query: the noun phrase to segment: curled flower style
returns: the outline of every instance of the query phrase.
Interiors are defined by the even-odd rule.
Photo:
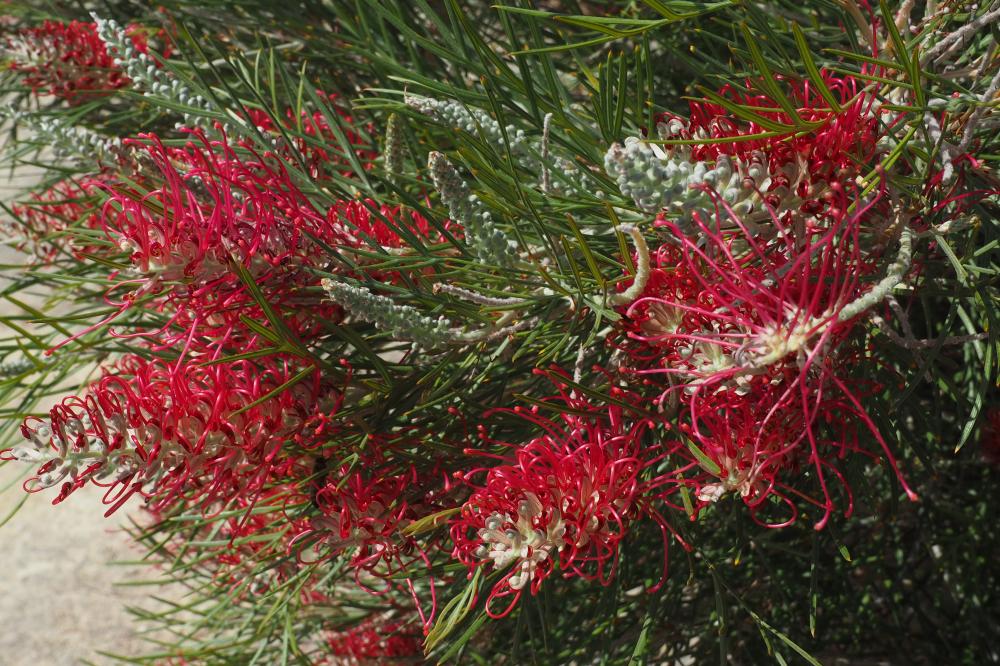
[[[765,152],[771,172],[778,172],[787,165],[801,164],[805,169],[804,177],[832,182],[854,173],[872,156],[879,133],[878,123],[880,110],[875,91],[863,91],[867,82],[849,76],[839,77],[825,71],[821,75],[826,88],[839,106],[832,109],[830,103],[810,80],[780,80],[798,118],[793,117],[768,95],[745,93],[731,86],[722,87],[718,95],[740,106],[761,120],[737,120],[726,107],[709,101],[692,101],[688,120],[670,115],[660,116],[667,134],[673,137],[710,140],[772,134],[777,135],[733,142],[707,142],[690,148],[692,158],[698,161],[714,160],[721,155],[748,157],[758,151]],[[770,131],[765,123],[789,128],[808,123],[814,129],[803,133]],[[748,81],[748,88],[754,88],[754,81]]]
[[[498,466],[462,473],[461,478],[474,490],[451,525],[455,557],[470,568],[484,567],[505,573],[492,589],[486,611],[493,617],[503,617],[513,609],[525,589],[536,595],[544,580],[558,569],[564,577],[580,577],[607,585],[614,577],[621,543],[634,519],[642,513],[654,519],[660,526],[666,542],[666,524],[645,498],[646,486],[639,476],[642,470],[656,460],[638,446],[649,423],[643,419],[634,425],[623,419],[619,407],[604,413],[578,399],[566,396],[573,407],[589,409],[587,416],[563,415],[561,424],[541,417],[535,411],[518,413],[539,425],[547,433],[511,450]],[[506,610],[493,609],[495,601],[510,596]],[[471,480],[478,473],[486,473],[481,486]],[[666,546],[664,542],[664,569],[666,560]]]
[[[300,382],[291,389],[268,397],[271,390],[288,382],[294,372],[286,363],[270,359],[203,365],[190,358],[171,363],[129,355],[92,385],[85,394],[66,398],[50,410],[48,418],[29,417],[20,428],[25,441],[4,451],[4,458],[40,465],[35,476],[24,484],[29,493],[62,484],[56,503],[89,482],[108,488],[104,499],[111,514],[136,492],[145,497],[154,511],[181,499],[189,505],[207,508],[235,497],[255,498],[277,464],[281,464],[281,449],[286,442],[306,443],[323,436],[323,430],[314,427],[317,413],[331,414],[339,408],[339,395],[322,387],[318,375],[308,384]]]
[[[55,96],[71,103],[79,103],[128,85],[129,79],[107,52],[104,43],[97,34],[96,24],[74,21],[67,23],[46,20],[41,26],[21,29],[7,39],[4,48],[10,60],[10,68],[21,75],[25,84],[38,94]],[[135,49],[143,53],[148,53],[148,39],[145,31],[134,25],[127,30]]]

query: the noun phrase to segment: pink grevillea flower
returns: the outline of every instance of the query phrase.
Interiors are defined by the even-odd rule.
[[[155,511],[179,500],[210,512],[215,504],[238,497],[255,498],[280,463],[284,445],[311,446],[314,440],[323,441],[323,428],[316,414],[328,415],[338,410],[340,395],[323,387],[318,376],[261,402],[274,389],[288,382],[296,371],[277,358],[206,365],[191,357],[171,362],[128,356],[79,396],[70,396],[52,408],[47,419],[29,417],[20,429],[25,441],[4,452],[4,458],[40,465],[37,474],[26,482],[25,489],[31,492],[62,484],[56,503],[89,482],[109,488],[104,498],[111,514],[136,492],[145,497]]]
[[[873,200],[824,225],[806,225],[794,233],[775,218],[771,237],[756,236],[727,208],[711,225],[696,213],[697,236],[688,235],[668,222],[676,242],[660,251],[661,265],[642,296],[626,310],[628,337],[640,343],[632,355],[635,372],[647,381],[663,377],[657,405],[680,407],[696,445],[716,456],[715,464],[724,471],[722,484],[698,492],[703,498],[716,499],[720,490],[736,491],[757,505],[783,463],[801,458],[793,450],[801,446],[822,487],[824,512],[816,527],[823,527],[834,507],[825,479],[830,471],[818,426],[836,404],[842,419],[857,419],[868,427],[911,499],[916,497],[899,473],[890,449],[863,407],[850,372],[858,357],[851,344],[861,314],[844,315],[848,306],[867,293],[882,262],[862,249],[861,226],[876,204]],[[835,441],[837,451],[858,446]],[[729,426],[740,430],[733,433],[720,432]]]
[[[452,522],[451,533],[455,545],[454,556],[471,568],[482,567],[504,573],[491,590],[486,613],[499,618],[511,612],[525,589],[537,594],[544,580],[559,569],[564,577],[580,577],[606,585],[613,579],[619,555],[619,546],[636,516],[645,515],[659,523],[664,535],[664,570],[666,566],[666,524],[645,498],[646,487],[639,475],[643,468],[656,460],[638,445],[649,421],[626,422],[619,408],[602,411],[572,396],[563,396],[573,410],[587,409],[586,416],[565,413],[558,422],[541,417],[536,410],[516,412],[540,426],[545,433],[521,446],[512,446],[495,467],[458,474],[474,491]],[[496,601],[510,597],[505,610],[494,609]],[[486,474],[481,484],[472,479],[479,474]]]
[[[100,219],[96,209],[95,196],[105,185],[107,179],[101,176],[59,181],[41,193],[33,195],[30,201],[11,207],[16,220],[5,224],[7,235],[24,239],[18,248],[23,251],[29,251],[43,263],[49,263],[63,251],[78,256],[99,252],[96,234],[88,238],[86,232],[100,230]],[[77,235],[76,230],[85,232]]]
[[[304,159],[309,175],[314,178],[320,178],[331,173],[351,174],[348,158],[344,155],[342,146],[336,132],[332,130],[325,114],[320,111],[307,112],[304,108],[297,119],[292,109],[287,109],[282,124],[286,129],[295,130],[306,136],[294,138],[295,148]],[[317,95],[327,100],[343,122],[343,136],[352,147],[357,158],[365,169],[370,169],[378,155],[378,151],[373,149],[371,141],[360,133],[354,125],[354,119],[337,101],[338,95],[316,90]],[[278,134],[279,129],[271,115],[259,109],[251,109],[248,113],[250,121],[262,132]],[[282,157],[291,163],[296,162],[290,150],[282,150]],[[372,129],[370,125],[365,128],[370,135]]]
[[[366,664],[382,664],[390,662],[409,660],[423,661],[422,635],[414,625],[390,619],[368,618],[355,626],[331,633],[326,642],[333,656],[339,659],[333,663]]]
[[[377,577],[384,577],[406,569],[413,559],[416,542],[399,531],[424,513],[408,500],[419,502],[421,498],[410,491],[417,487],[417,472],[412,468],[401,473],[390,470],[380,470],[370,461],[356,470],[346,467],[339,470],[315,492],[315,503],[322,514],[311,519],[309,529],[299,535],[300,545],[310,547],[301,549],[301,556],[305,559],[333,557],[345,554],[350,557],[350,566],[358,572],[365,571]]]
[[[3,44],[10,60],[10,68],[23,76],[24,83],[36,93],[58,97],[75,104],[128,85],[129,79],[108,54],[104,43],[98,36],[95,23],[45,21],[42,26],[20,29]],[[133,26],[127,31],[137,51],[147,53],[148,46],[146,34],[140,28]]]
[[[400,271],[381,271],[365,267],[366,265],[378,262],[378,258],[365,253],[384,253],[397,254],[412,251],[412,242],[427,244],[443,243],[446,239],[442,231],[438,231],[429,221],[417,212],[397,206],[380,205],[370,199],[362,201],[340,201],[327,210],[327,227],[322,235],[336,244],[338,250],[351,255],[351,259],[371,277],[384,282],[398,282],[401,277]],[[461,230],[452,222],[446,220],[442,228],[444,232],[461,236]]]
[[[764,151],[774,172],[787,164],[802,161],[812,176],[833,182],[842,168],[855,173],[863,158],[872,154],[878,135],[879,106],[871,89],[862,93],[867,83],[850,76],[839,77],[824,71],[822,76],[827,89],[838,103],[839,109],[833,109],[811,81],[780,80],[787,98],[795,108],[797,119],[792,117],[768,95],[744,93],[731,86],[724,87],[717,93],[752,114],[749,119],[738,119],[725,107],[709,101],[692,101],[688,120],[666,114],[658,119],[672,126],[672,132],[680,138],[699,139],[726,139],[770,134],[775,135],[733,142],[709,142],[692,147],[692,157],[712,160],[721,155],[749,156],[758,151]],[[804,133],[774,131],[773,125],[795,127],[804,122],[813,125],[814,130]],[[748,88],[754,88],[754,81],[747,81]]]
[[[369,199],[364,201],[340,201],[326,212],[332,235],[341,236],[341,243],[349,247],[370,248],[372,243],[386,249],[406,248],[410,245],[404,234],[423,242],[435,243],[444,241],[443,235],[434,230],[430,222],[416,211],[403,211],[401,207],[381,205]],[[453,225],[449,222],[445,225],[445,230],[452,230]]]

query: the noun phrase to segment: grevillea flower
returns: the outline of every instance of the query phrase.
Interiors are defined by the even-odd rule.
[[[130,253],[131,269],[111,277],[118,279],[107,300],[119,310],[101,324],[109,322],[140,300],[168,315],[167,323],[159,333],[161,345],[170,346],[206,337],[216,349],[243,329],[241,317],[260,318],[259,307],[236,268],[240,265],[253,279],[275,310],[288,314],[285,322],[301,335],[322,320],[339,320],[340,308],[307,291],[320,282],[307,268],[325,266],[329,259],[309,233],[335,245],[335,238],[324,237],[331,225],[292,182],[278,161],[237,148],[223,140],[211,141],[197,131],[183,148],[166,147],[155,135],[129,142],[140,154],[146,169],[156,170],[145,181],[163,183],[148,193],[123,186],[112,188],[102,214],[102,226],[110,242]]]
[[[416,471],[412,468],[402,473],[378,469],[372,460],[356,471],[346,467],[336,471],[315,493],[315,502],[321,514],[310,520],[309,529],[299,534],[300,542],[320,558],[349,555],[351,567],[359,574],[363,571],[377,577],[384,577],[406,569],[413,559],[415,541],[400,531],[424,513],[408,499],[422,499],[407,491],[415,487],[418,481]],[[312,558],[302,548],[301,558]]]
[[[369,199],[362,201],[341,201],[327,210],[327,219],[333,230],[342,237],[342,244],[365,249],[368,240],[385,249],[398,249],[411,247],[402,233],[423,242],[435,243],[444,241],[443,236],[435,231],[429,221],[416,211],[404,211],[398,206],[381,205]],[[444,228],[452,231],[452,226],[449,222]]]
[[[824,73],[825,91],[822,95],[811,82],[781,81],[788,91],[781,103],[795,107],[794,117],[771,97],[741,92],[729,85],[717,94],[742,108],[747,119],[736,117],[728,108],[713,102],[692,102],[689,118],[666,114],[659,116],[657,130],[660,140],[706,141],[701,144],[669,144],[662,146],[632,137],[623,145],[614,144],[605,155],[605,168],[618,182],[620,189],[645,211],[662,213],[689,233],[688,223],[691,210],[712,208],[712,201],[703,194],[706,187],[742,215],[745,225],[767,221],[773,209],[788,223],[807,217],[841,216],[851,203],[850,194],[860,170],[873,167],[882,131],[879,107],[875,93],[851,77],[840,78]],[[824,94],[837,101],[834,109]]]
[[[642,513],[657,521],[666,536],[666,525],[644,496],[646,488],[639,475],[644,467],[653,462],[639,444],[649,423],[641,418],[636,424],[623,420],[620,407],[602,411],[572,396],[563,396],[575,410],[586,409],[586,417],[565,413],[559,423],[540,417],[535,410],[516,412],[540,426],[546,433],[520,446],[512,446],[496,467],[464,472],[459,476],[474,490],[451,527],[455,557],[471,568],[480,567],[505,572],[490,593],[486,611],[493,617],[502,617],[511,611],[526,588],[536,594],[545,579],[558,569],[564,577],[580,577],[607,585],[614,576],[619,554],[619,546],[633,520]],[[493,609],[495,600],[511,597],[505,610]],[[477,474],[486,474],[481,484],[472,481]]]
[[[40,465],[37,474],[24,484],[29,492],[63,484],[55,503],[89,482],[108,487],[105,497],[109,515],[135,493],[143,495],[154,509],[162,508],[182,497],[187,504],[210,509],[214,503],[238,497],[254,498],[281,460],[282,446],[289,441],[301,445],[324,435],[314,427],[317,412],[326,415],[337,411],[340,395],[322,388],[318,375],[309,383],[302,383],[261,402],[271,390],[288,382],[294,372],[287,364],[269,357],[253,363],[246,361],[205,365],[191,358],[172,363],[129,355],[90,387],[84,395],[68,397],[51,409],[47,419],[29,417],[20,429],[25,441],[4,452],[4,458]]]
[[[61,180],[41,193],[33,195],[30,201],[11,207],[17,222],[8,222],[6,233],[11,237],[24,239],[17,248],[23,251],[29,251],[43,263],[51,262],[60,252],[70,252],[77,256],[98,252],[97,234],[85,234],[89,231],[97,232],[100,228],[100,218],[96,210],[95,195],[105,186],[106,176],[94,176],[77,180]],[[85,232],[78,235],[77,230]]]
[[[406,529],[441,509],[440,499],[451,487],[450,479],[437,469],[421,472],[411,464],[393,463],[393,450],[408,445],[397,437],[368,437],[366,441],[366,453],[356,465],[344,465],[333,470],[319,463],[320,476],[312,493],[312,503],[318,511],[290,542],[289,549],[303,565],[332,558],[342,558],[353,572],[356,585],[369,593],[381,595],[401,585],[411,596],[424,627],[429,628],[436,611],[436,597],[429,553],[438,544],[435,537],[419,539]],[[413,579],[422,578],[429,581],[430,612],[425,612]]]
[[[52,95],[77,104],[98,95],[126,86],[130,81],[108,54],[104,42],[98,37],[95,23],[46,21],[38,27],[23,28],[7,39],[4,46],[10,61],[10,68],[22,75],[24,83],[37,94]],[[135,48],[142,53],[148,53],[148,42],[146,34],[140,27],[132,26],[127,30]]]
[[[304,158],[310,177],[319,178],[331,173],[350,175],[349,160],[344,154],[336,132],[331,129],[326,115],[320,111],[309,112],[303,108],[297,119],[293,110],[289,108],[285,111],[286,118],[281,122],[285,129],[298,131],[306,136],[294,138],[295,149]],[[326,100],[345,125],[341,130],[348,143],[352,146],[357,158],[365,169],[370,169],[379,154],[353,124],[355,119],[337,101],[338,95],[316,90],[317,96]],[[262,132],[279,134],[279,129],[270,114],[258,109],[250,109],[248,113],[250,121]],[[293,163],[294,159],[289,150],[284,150],[281,157]],[[366,129],[370,135],[372,128],[370,124]]]
[[[389,618],[379,618],[375,617],[366,619],[355,626],[331,633],[326,642],[333,656],[340,658],[334,663],[359,664],[382,664],[392,661],[421,658],[423,654],[422,637],[415,626]]]
[[[147,174],[143,182],[162,182],[148,193],[123,184],[111,189],[101,219],[108,240],[130,253],[131,268],[116,275],[117,283],[108,296],[108,302],[119,310],[106,323],[140,301],[169,315],[167,323],[158,333],[164,346],[186,344],[197,338],[211,339],[216,349],[243,328],[242,317],[261,318],[259,307],[235,266],[243,266],[274,310],[281,312],[294,333],[305,338],[317,325],[341,319],[341,307],[322,297],[315,269],[331,270],[331,258],[325,246],[372,251],[371,241],[390,251],[403,245],[402,232],[434,241],[429,223],[419,214],[368,202],[340,202],[323,213],[309,201],[277,159],[195,132],[183,148],[168,147],[152,134],[128,143],[139,152]]]
[[[894,457],[857,397],[861,386],[847,377],[857,355],[850,343],[856,332],[860,314],[847,309],[871,289],[882,260],[862,247],[861,230],[878,212],[875,199],[860,203],[852,213],[822,223],[815,219],[793,231],[774,216],[772,233],[757,235],[722,203],[712,225],[696,214],[697,235],[686,234],[672,222],[664,225],[676,239],[658,252],[659,263],[641,297],[626,310],[628,338],[641,344],[631,348],[634,372],[647,381],[663,377],[657,406],[681,408],[681,419],[695,444],[713,460],[719,479],[696,493],[705,501],[714,501],[724,492],[737,492],[753,506],[759,506],[766,494],[774,491],[776,474],[794,462],[808,460],[822,488],[824,515],[816,525],[823,526],[834,508],[825,478],[833,467],[826,458],[859,448],[845,426],[829,447],[818,426],[835,406],[845,422],[852,415],[866,425],[895,471]],[[904,488],[911,497],[915,496],[900,476]]]

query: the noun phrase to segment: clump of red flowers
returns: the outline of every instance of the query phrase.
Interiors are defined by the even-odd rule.
[[[728,84],[717,92],[718,99],[740,107],[744,116],[739,118],[717,101],[703,100],[691,102],[688,118],[661,113],[657,126],[661,139],[706,140],[703,144],[675,146],[671,150],[688,156],[695,162],[717,163],[721,160],[733,160],[740,171],[752,171],[754,163],[762,173],[746,183],[753,189],[759,188],[761,199],[774,209],[799,211],[812,216],[840,215],[851,202],[849,196],[856,177],[873,163],[878,150],[878,140],[885,131],[883,113],[874,90],[866,87],[867,82],[851,76],[839,77],[823,71],[823,92],[810,80],[779,80],[787,101],[794,109],[794,117],[769,95],[755,92],[755,81],[747,81],[746,91]],[[796,131],[804,125],[811,127],[807,132]]]
[[[667,527],[645,496],[649,488],[639,476],[645,467],[655,461],[640,445],[648,421],[630,422],[619,407],[604,410],[574,396],[563,394],[558,402],[571,410],[553,421],[540,415],[537,409],[527,411],[516,408],[512,412],[538,425],[544,434],[524,444],[501,443],[482,436],[485,444],[507,448],[505,455],[482,454],[500,459],[500,465],[456,474],[472,491],[459,516],[452,520],[451,534],[455,545],[454,556],[471,568],[480,567],[504,572],[491,591],[485,611],[492,617],[504,617],[513,610],[525,589],[536,595],[544,581],[557,570],[566,578],[579,577],[608,585],[616,570],[620,545],[633,521],[642,514]],[[497,610],[495,602],[507,598],[506,607]]]
[[[260,131],[279,136],[282,129],[300,133],[292,141],[295,151],[304,158],[306,168],[310,177],[319,179],[334,172],[349,176],[353,173],[349,166],[350,160],[345,154],[338,133],[345,138],[363,168],[370,169],[378,155],[367,138],[355,126],[351,115],[338,101],[338,95],[317,90],[316,94],[332,109],[334,116],[330,116],[319,110],[310,112],[302,108],[297,117],[293,109],[287,109],[279,127],[272,115],[260,109],[250,109],[248,113],[249,119]],[[296,163],[294,154],[287,148],[281,151],[282,157],[292,164]],[[343,122],[336,132],[330,125],[330,118]]]
[[[422,637],[411,624],[390,619],[384,620],[369,618],[354,626],[332,633],[326,642],[333,656],[340,658],[336,663],[364,664],[382,664],[392,661],[423,658]]]
[[[822,509],[815,526],[823,527],[834,509],[830,477],[845,488],[850,513],[850,491],[836,462],[850,451],[862,451],[851,419],[865,426],[898,476],[893,454],[864,407],[862,398],[878,393],[879,385],[850,377],[859,362],[875,365],[856,340],[862,311],[853,309],[875,284],[888,261],[865,240],[872,229],[882,228],[882,210],[877,193],[848,207],[827,210],[824,216],[771,214],[768,227],[749,224],[712,191],[708,189],[716,210],[694,211],[690,228],[662,219],[659,225],[671,238],[655,253],[654,264],[641,296],[625,310],[624,330],[629,340],[620,344],[630,359],[625,370],[654,392],[653,407],[678,419],[679,430],[697,451],[682,468],[665,475],[666,488],[687,485],[704,505],[736,492],[756,513],[772,494],[791,506],[791,516],[775,524],[789,524],[798,514],[790,495],[798,496]],[[807,470],[819,485],[819,499],[802,494],[793,481]],[[900,475],[900,480],[909,497],[916,498]],[[680,456],[691,447],[679,447]]]
[[[12,210],[15,220],[6,223],[11,236],[23,238],[18,246],[19,250],[32,253],[42,265],[50,262],[62,253],[71,253],[75,256],[97,253],[101,240],[99,235],[100,217],[96,207],[96,195],[106,184],[106,177],[98,175],[77,180],[61,180],[39,194],[33,194],[30,201],[13,205]]]
[[[72,103],[79,103],[128,85],[129,79],[108,53],[104,43],[98,36],[95,23],[74,21],[68,23],[47,20],[39,26],[20,29],[6,40],[4,46],[9,59],[9,67],[22,76],[24,84],[37,94],[54,96]],[[147,53],[149,48],[147,32],[138,26],[129,26],[127,33],[137,51]]]
[[[253,499],[271,477],[274,468],[284,464],[283,445],[322,439],[325,419],[339,407],[340,395],[323,384],[317,373],[311,380],[271,396],[272,389],[287,383],[296,371],[288,362],[272,357],[250,361],[205,364],[188,357],[174,363],[128,355],[79,396],[70,396],[52,408],[47,418],[29,417],[21,427],[24,442],[4,451],[4,458],[40,465],[35,476],[24,484],[28,492],[61,485],[56,503],[89,482],[108,488],[104,498],[111,514],[136,492],[146,498],[153,510],[162,509],[182,497],[187,506],[210,511],[215,503],[235,497]]]

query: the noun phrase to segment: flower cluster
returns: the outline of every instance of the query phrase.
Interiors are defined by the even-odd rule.
[[[901,215],[889,220],[889,211],[878,190],[864,196],[852,182],[860,166],[870,162],[875,141],[871,104],[852,81],[828,79],[828,85],[842,95],[840,111],[813,109],[823,101],[806,87],[794,90],[801,118],[820,125],[816,131],[786,140],[764,138],[732,143],[711,143],[671,155],[706,175],[700,182],[689,178],[671,193],[685,203],[681,210],[664,203],[656,225],[668,238],[658,250],[641,295],[623,310],[626,341],[615,342],[629,355],[624,371],[655,391],[651,399],[658,411],[677,418],[680,435],[694,448],[687,465],[664,476],[665,493],[688,485],[702,504],[714,503],[727,493],[738,493],[754,512],[770,509],[773,495],[790,506],[792,514],[776,524],[793,522],[798,512],[788,494],[803,495],[793,479],[809,470],[819,484],[820,499],[806,498],[822,510],[816,525],[822,528],[834,509],[830,476],[844,486],[850,513],[850,491],[836,462],[848,452],[862,450],[853,422],[863,423],[894,470],[895,458],[862,404],[880,391],[879,383],[851,378],[851,369],[862,363],[878,365],[863,346],[861,315],[901,280],[909,267],[912,233]],[[686,138],[737,138],[761,133],[762,127],[736,125],[720,106],[695,105],[690,121],[670,117],[660,126],[661,134]],[[740,190],[716,189],[729,183],[718,175],[733,173],[733,163],[759,168]],[[746,107],[760,107],[774,122],[789,121],[758,98],[738,98]],[[900,258],[890,263],[883,255],[887,236],[899,245]],[[910,498],[917,497],[899,476]]]
[[[113,314],[52,348],[51,353],[109,324],[138,351],[103,369],[102,376],[78,395],[66,398],[43,417],[30,417],[22,426],[23,441],[4,451],[3,458],[37,466],[24,488],[32,492],[58,486],[57,503],[88,483],[104,487],[109,514],[139,495],[152,516],[164,517],[179,509],[226,517],[201,536],[217,544],[198,565],[237,597],[265,593],[322,560],[343,556],[355,573],[357,586],[373,592],[379,580],[392,587],[415,566],[430,564],[424,548],[403,529],[437,508],[432,490],[450,485],[441,472],[422,472],[385,455],[397,445],[386,444],[361,467],[338,464],[358,426],[339,416],[353,373],[347,361],[313,357],[303,346],[342,320],[343,312],[321,287],[322,275],[333,271],[357,277],[374,255],[409,247],[408,238],[436,244],[443,236],[420,214],[368,201],[338,201],[325,210],[314,205],[294,183],[281,158],[226,139],[192,130],[185,141],[165,141],[153,134],[125,141],[135,162],[127,180],[105,176],[86,182],[87,193],[100,192],[105,200],[101,208],[60,208],[56,217],[29,216],[35,236],[46,223],[49,235],[70,225],[60,218],[87,214],[81,224],[100,242],[102,255],[127,268],[110,271],[105,299]],[[157,327],[127,327],[140,308],[159,317]],[[330,264],[330,246],[352,259],[340,265]],[[162,548],[180,554],[186,547],[170,540]],[[382,274],[387,281],[404,279],[400,271]],[[280,530],[272,524],[275,510],[284,516]],[[407,587],[420,609],[415,585]],[[303,594],[313,594],[312,583],[303,586]]]
[[[128,85],[129,79],[107,52],[94,23],[46,21],[39,26],[21,29],[6,39],[3,46],[10,61],[9,67],[23,78],[23,82],[37,94],[54,96],[76,104]],[[147,32],[137,26],[132,26],[126,31],[136,51],[146,53],[148,49]]]
[[[95,199],[106,183],[103,177],[97,176],[74,180],[60,180],[40,194],[33,194],[30,200],[12,206],[13,220],[4,222],[6,236],[19,239],[18,249],[32,255],[40,264],[48,264],[62,253],[70,253],[78,258],[99,252],[100,217],[95,210]]]
[[[821,219],[840,216],[851,203],[849,194],[862,166],[873,164],[881,129],[880,108],[874,91],[864,90],[855,78],[841,78],[825,73],[826,94],[834,97],[837,108],[808,82],[789,82],[789,98],[797,110],[794,118],[768,96],[743,93],[728,85],[718,92],[719,98],[742,108],[756,120],[738,121],[727,108],[713,102],[693,102],[689,119],[665,113],[657,118],[656,131],[664,146],[635,139],[611,147],[605,157],[606,171],[615,177],[623,194],[630,196],[646,213],[664,210],[686,229],[692,212],[714,209],[706,187],[749,223],[768,220],[769,210],[785,216],[793,214]],[[805,123],[812,131],[797,133],[790,130]]]
[[[370,664],[385,663],[389,660],[419,659],[423,652],[421,639],[413,626],[399,621],[390,619],[382,621],[372,618],[363,621],[355,626],[331,634],[327,640],[333,656],[338,658],[335,663],[358,664]]]
[[[303,157],[308,174],[313,178],[322,178],[334,173],[351,174],[348,157],[343,153],[337,132],[331,129],[328,117],[322,110],[309,112],[302,108],[297,118],[292,109],[287,109],[279,127],[271,115],[259,109],[249,109],[248,114],[250,122],[261,132],[278,135],[284,130],[296,131],[302,135],[295,138],[291,145]],[[352,115],[337,103],[338,95],[317,90],[316,95],[324,101],[344,125],[344,129],[338,128],[364,168],[369,169],[378,155],[369,145],[368,139],[354,126]],[[284,159],[295,162],[295,154],[287,148],[282,151]],[[369,134],[372,127],[367,127]]]
[[[108,488],[105,498],[111,514],[134,493],[142,494],[154,509],[165,507],[182,497],[189,506],[209,507],[229,497],[254,497],[271,475],[273,466],[283,464],[281,453],[283,442],[308,443],[325,435],[315,424],[336,411],[339,395],[323,387],[317,375],[312,381],[263,401],[273,389],[288,381],[293,369],[279,360],[205,365],[194,362],[169,363],[132,356],[124,358],[113,371],[107,371],[84,395],[68,397],[51,409],[47,419],[29,418],[22,427],[23,442],[6,451],[6,458],[39,465],[37,474],[26,482],[25,490],[34,491],[62,484],[56,503],[90,481]]]
[[[484,567],[504,573],[491,592],[486,611],[495,618],[510,613],[525,589],[537,594],[543,581],[558,570],[565,577],[580,577],[607,585],[615,574],[621,541],[626,537],[630,523],[642,514],[662,523],[662,519],[645,497],[649,490],[639,474],[655,460],[639,444],[649,423],[641,421],[631,426],[619,407],[605,412],[572,395],[562,395],[561,404],[587,416],[564,414],[559,423],[540,416],[536,410],[513,412],[539,425],[547,433],[520,446],[484,439],[485,443],[510,449],[499,466],[461,473],[460,478],[473,490],[451,528],[455,557],[470,567]],[[505,610],[493,609],[493,601],[510,597]],[[474,477],[484,474],[486,479],[477,483]]]

